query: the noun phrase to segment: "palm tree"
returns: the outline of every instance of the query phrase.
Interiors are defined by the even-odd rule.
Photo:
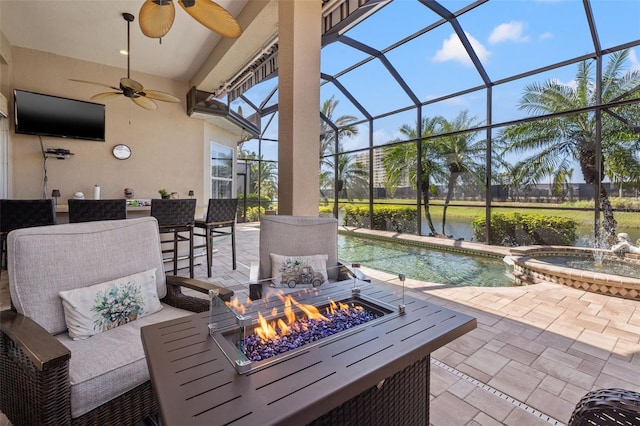
[[[564,173],[569,171],[573,162],[578,162],[586,183],[593,185],[595,191],[599,190],[600,206],[604,219],[602,226],[608,239],[615,239],[616,223],[608,194],[601,184],[608,164],[616,164],[616,170],[628,170],[637,175],[640,165],[637,156],[629,148],[637,136],[628,127],[624,130],[620,118],[606,113],[602,114],[601,142],[602,150],[601,168],[597,171],[596,146],[596,117],[594,113],[581,113],[560,116],[542,120],[520,123],[505,128],[500,137],[505,152],[530,154],[516,165],[521,174],[528,174],[537,182],[560,171]],[[575,80],[575,86],[562,84],[553,78],[542,84],[536,83],[526,86],[519,108],[535,114],[551,114],[596,105],[597,94],[592,62],[583,61],[579,64]],[[629,53],[628,49],[612,53],[602,75],[602,103],[607,103],[619,97],[628,99],[640,82],[640,71],[622,72]]]
[[[355,160],[355,156],[348,154],[341,154],[338,158],[338,180],[341,187],[339,193],[340,197],[348,199],[350,202],[354,198],[362,199],[368,197],[368,187],[369,183],[368,176],[368,170],[363,163]]]
[[[574,170],[570,169],[568,170],[560,170],[556,172],[553,176],[552,185],[552,195],[560,201],[565,201],[567,194],[570,194],[571,187],[570,185]]]
[[[334,125],[339,129],[337,133],[323,120],[321,120],[319,154],[321,174],[320,175],[320,188],[329,188],[333,187],[333,176],[335,172],[334,164],[335,160],[335,156],[330,156],[336,152],[336,136],[338,139],[338,153],[341,149],[340,142],[345,138],[350,138],[358,135],[359,131],[358,126],[349,124],[357,120],[357,117],[349,115],[340,116],[334,119],[333,114],[339,102],[334,96],[324,101],[321,107],[321,113]]]
[[[633,162],[637,157],[639,151],[638,142],[633,143],[623,144],[611,148],[615,151],[615,155],[610,153],[605,164],[605,173],[610,179],[619,189],[619,197],[622,197],[624,188],[632,189],[640,187],[640,168],[629,169],[629,164]]]
[[[392,175],[385,174],[382,184],[385,190],[386,198],[394,198],[396,192],[398,188],[401,178],[401,173],[396,173]]]
[[[482,140],[474,141],[478,131],[462,132],[466,129],[477,127],[476,117],[470,117],[467,110],[462,110],[453,121],[442,120],[441,133],[455,133],[449,136],[444,136],[437,141],[436,148],[444,162],[444,166],[448,172],[447,181],[447,192],[443,208],[442,227],[442,233],[445,234],[446,217],[447,209],[459,177],[463,176],[476,182],[483,182],[485,174],[486,141]]]
[[[260,190],[260,196],[265,196],[272,200],[277,194],[278,189],[277,184],[277,164],[272,161],[268,161],[263,159],[262,155],[258,156],[255,152],[249,152],[240,148],[238,155],[238,159],[243,159],[249,162],[249,187],[252,193],[258,194]]]
[[[429,198],[431,190],[431,178],[443,176],[443,170],[439,161],[439,152],[434,140],[421,140],[422,157],[421,166],[421,182],[417,182],[418,157],[417,152],[417,142],[392,145],[384,148],[382,161],[387,179],[398,180],[402,174],[408,172],[410,181],[414,187],[421,191],[425,215],[430,232],[434,235],[438,235],[433,223],[429,207]],[[432,136],[440,132],[443,118],[438,116],[433,118],[423,117],[421,121],[422,137]],[[398,130],[408,140],[417,140],[419,136],[417,129],[405,124]],[[398,142],[397,139],[388,143]]]

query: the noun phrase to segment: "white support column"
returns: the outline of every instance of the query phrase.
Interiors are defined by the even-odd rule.
[[[321,29],[321,0],[279,0],[278,6],[279,26],[278,45],[279,110],[278,125],[279,132],[278,181],[278,214],[313,216],[318,216],[319,194],[319,135],[320,127],[319,112]]]

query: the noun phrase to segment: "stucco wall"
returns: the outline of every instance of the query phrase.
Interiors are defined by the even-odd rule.
[[[52,158],[47,161],[47,197],[55,187],[61,191],[60,203],[64,203],[75,191],[82,191],[91,199],[94,184],[101,185],[101,198],[121,198],[125,187],[134,188],[136,198],[159,198],[158,189],[162,188],[179,193],[180,197],[186,197],[189,190],[193,188],[201,206],[209,198],[208,157],[210,140],[234,147],[237,137],[203,121],[189,118],[186,112],[185,96],[189,88],[189,82],[172,80],[132,71],[131,77],[143,84],[145,88],[168,92],[183,100],[178,104],[158,102],[158,110],[146,111],[123,96],[102,102],[106,105],[106,142],[98,142],[47,137],[41,137],[44,148],[66,148],[76,155],[63,161]],[[72,78],[117,85],[121,77],[126,77],[126,70],[23,48],[12,47],[12,56],[9,107],[13,111],[13,88],[88,101],[93,94],[110,90],[99,86],[68,81]],[[10,136],[10,160],[11,164],[10,193],[11,198],[41,198],[43,194],[43,158],[38,136],[14,134],[12,122]],[[118,160],[111,155],[113,146],[120,143],[129,145],[133,154],[129,160]]]

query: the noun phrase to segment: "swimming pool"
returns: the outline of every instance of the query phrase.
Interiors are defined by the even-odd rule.
[[[363,266],[385,272],[395,274],[403,273],[407,278],[423,281],[460,286],[504,287],[517,285],[512,276],[511,272],[512,268],[499,260],[432,249],[374,240],[347,235],[338,235],[338,255],[341,260],[348,263],[359,263]]]

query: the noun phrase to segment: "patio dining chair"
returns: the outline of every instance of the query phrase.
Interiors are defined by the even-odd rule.
[[[38,226],[53,225],[57,223],[54,199],[0,199],[0,262],[2,269],[6,269],[7,261],[7,236],[9,232],[18,229]]]
[[[193,235],[205,238],[205,244],[193,247],[198,248],[206,247],[208,277],[213,276],[211,271],[212,265],[213,244],[215,237],[231,237],[232,253],[232,269],[236,270],[236,243],[235,234],[238,199],[209,199],[206,217],[195,221],[195,229],[200,230]]]
[[[172,247],[168,249],[163,249],[162,253],[172,253],[173,274],[177,275],[179,255],[178,254],[178,242],[187,242],[188,246],[188,256],[190,278],[194,278],[194,257],[193,252],[194,248],[193,241],[196,204],[196,199],[151,199],[151,216],[155,217],[158,222],[158,226],[160,234],[168,234],[172,237],[162,243],[171,243]]]
[[[73,223],[106,220],[119,220],[127,218],[126,203],[126,199],[107,199],[95,200],[73,199],[68,199],[69,217],[69,222]]]

